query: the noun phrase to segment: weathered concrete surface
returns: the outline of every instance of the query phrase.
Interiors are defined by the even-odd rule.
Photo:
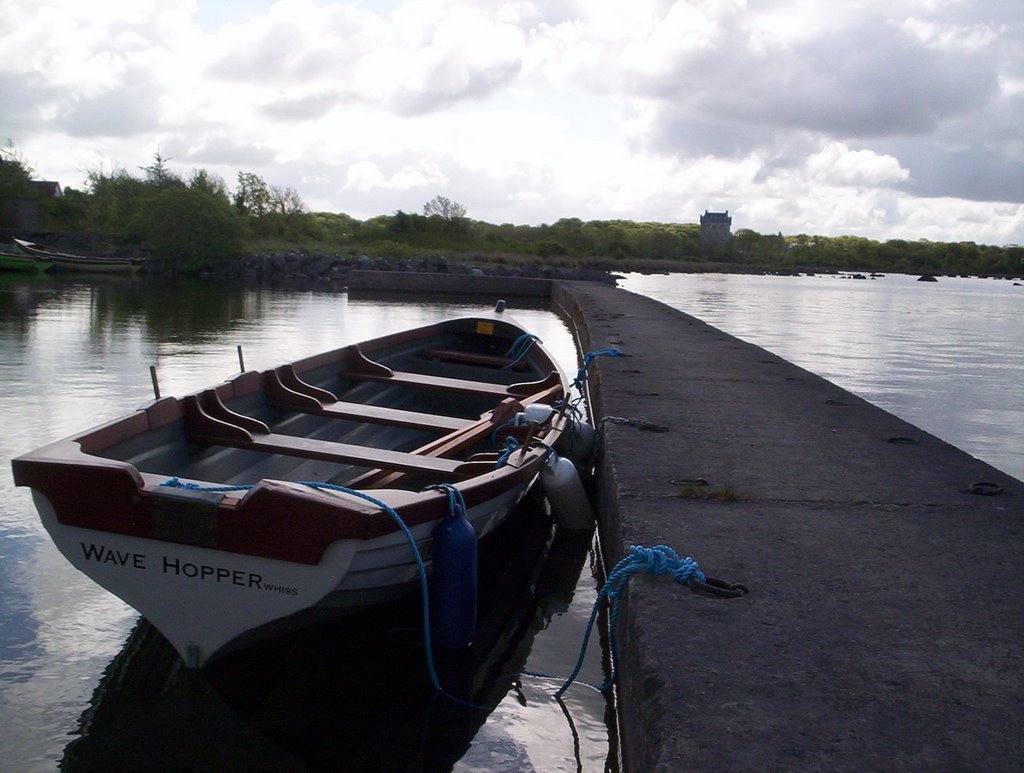
[[[666,544],[695,558],[709,575],[747,584],[749,596],[724,600],[695,595],[665,576],[633,576],[627,590],[619,631],[619,693],[625,763],[628,771],[737,770],[1021,770],[1024,766],[1024,511],[1024,484],[808,372],[659,303],[591,282],[556,284],[553,298],[577,318],[585,349],[618,346],[630,357],[596,359],[591,376],[598,416],[642,417],[671,429],[663,435],[608,422],[598,471],[600,508],[607,560],[616,562],[629,544]],[[972,481],[998,481],[1005,489],[997,497],[965,494]],[[677,479],[706,478],[683,499]]]

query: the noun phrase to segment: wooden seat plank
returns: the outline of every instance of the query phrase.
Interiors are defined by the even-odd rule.
[[[319,389],[314,393],[299,390],[304,384],[297,389],[295,382],[286,383],[276,370],[267,372],[265,391],[269,405],[286,410],[330,417],[426,431],[447,432],[457,431],[473,423],[471,420],[447,416],[337,400],[328,392]],[[323,399],[322,395],[329,395],[331,399]]]
[[[447,362],[499,369],[523,370],[527,367],[525,362],[517,362],[507,357],[466,352],[455,350],[433,349],[425,349],[419,354],[425,358]]]
[[[377,372],[365,372],[349,370],[341,373],[341,378],[346,380],[369,381],[463,394],[503,398],[508,397],[526,397],[549,386],[561,384],[558,374],[553,372],[546,379],[536,382],[529,382],[507,385],[414,373],[403,371],[391,371],[389,375]]]
[[[266,424],[227,409],[212,389],[197,395],[185,397],[187,434],[189,441],[209,445],[218,445],[359,466],[405,473],[421,473],[448,479],[461,477],[457,470],[463,463],[457,460],[428,457],[418,454],[324,440],[298,437],[270,432]]]
[[[365,421],[371,423],[428,431],[448,432],[459,430],[471,424],[472,420],[433,414],[429,414],[377,406],[338,401],[322,407],[316,414],[336,418]]]
[[[459,468],[463,463],[457,460],[428,457],[416,454],[328,441],[270,433],[266,435],[254,435],[251,442],[230,441],[226,444],[246,449],[373,468],[381,468],[406,473],[427,474],[447,479],[460,477]]]

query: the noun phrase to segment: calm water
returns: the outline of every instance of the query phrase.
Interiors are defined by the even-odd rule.
[[[894,275],[864,280],[829,275],[794,277],[709,274],[645,275],[632,274],[619,285],[669,304],[733,335],[763,347],[847,389],[1019,479],[1024,479],[1024,288],[1006,280],[941,277],[937,283],[918,282],[914,276]]]
[[[356,637],[342,625],[276,641],[230,661],[199,680],[183,679],[162,641],[128,607],[72,569],[49,543],[25,490],[13,488],[8,461],[17,454],[117,416],[152,399],[149,365],[157,365],[163,394],[183,394],[226,378],[237,370],[236,346],[242,345],[247,369],[261,369],[332,347],[480,308],[476,305],[350,299],[346,295],[237,289],[197,283],[34,281],[0,274],[0,462],[0,771],[52,771],[63,757],[72,769],[102,768],[110,750],[156,767],[182,747],[206,744],[221,770],[258,760],[286,767],[297,762],[335,769],[395,769],[571,771],[605,769],[610,740],[603,697],[584,687],[571,689],[561,704],[549,698],[558,683],[525,672],[568,673],[595,593],[590,541],[559,538],[549,547],[528,514],[513,544],[527,546],[510,557],[499,583],[519,583],[531,593],[494,595],[496,600],[525,597],[519,608],[494,605],[491,656],[474,671],[460,663],[445,663],[444,682],[473,693],[491,712],[469,712],[433,698],[422,666],[415,604],[386,619],[366,619]],[[822,375],[1013,475],[1024,479],[1024,288],[996,280],[944,279],[933,285],[894,275],[874,280],[716,275],[627,276],[623,287],[657,298]],[[544,310],[514,311],[570,369],[577,355],[562,322]],[[582,678],[602,682],[599,650],[593,642]]]
[[[396,620],[366,620],[357,639],[337,625],[276,642],[233,659],[198,680],[180,674],[162,641],[126,605],[76,572],[52,546],[37,519],[28,491],[14,488],[8,460],[22,452],[121,415],[152,400],[149,366],[156,365],[162,393],[180,395],[226,379],[238,370],[236,347],[242,346],[247,369],[262,369],[330,348],[493,305],[355,300],[341,294],[227,288],[212,284],[117,280],[78,282],[0,276],[0,413],[5,419],[0,448],[0,771],[54,771],[62,757],[73,769],[110,768],[109,750],[156,768],[189,745],[208,745],[216,769],[233,769],[258,760],[341,769],[359,759],[358,769],[603,771],[610,750],[604,697],[587,687],[572,688],[559,703],[550,698],[558,682],[522,672],[570,673],[596,590],[590,541],[559,538],[549,548],[532,515],[523,516],[534,559],[494,562],[509,569],[495,583],[523,582],[518,592],[497,594],[500,601],[526,596],[526,604],[506,609],[494,603],[491,656],[474,670],[464,663],[447,663],[445,677],[494,709],[477,713],[435,701],[427,684],[416,624],[419,607],[398,610]],[[514,309],[514,315],[541,338],[569,371],[578,362],[569,332],[550,311]],[[603,682],[600,647],[594,641],[581,679]]]

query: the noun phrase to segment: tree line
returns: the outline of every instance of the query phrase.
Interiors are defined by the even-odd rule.
[[[54,232],[87,232],[111,247],[137,247],[166,260],[179,271],[196,271],[260,250],[287,249],[407,258],[435,255],[462,256],[475,262],[573,264],[613,270],[852,270],[1021,276],[1024,272],[1024,247],[900,240],[876,241],[860,237],[763,234],[740,228],[724,246],[702,243],[699,224],[565,218],[543,225],[494,224],[469,218],[465,206],[440,194],[426,203],[421,213],[398,211],[360,221],[343,213],[310,212],[296,190],[267,183],[258,174],[240,171],[233,190],[219,177],[200,168],[186,177],[173,171],[158,151],[150,164],[133,172],[123,168],[88,172],[84,191],[68,188],[61,197],[40,199],[41,227]],[[34,196],[31,168],[10,144],[0,150],[0,198]]]

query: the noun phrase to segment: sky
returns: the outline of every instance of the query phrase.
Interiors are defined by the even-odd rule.
[[[730,212],[734,231],[1007,244],[1024,244],[1024,4],[1019,0],[535,0],[347,0],[2,0],[0,10],[0,142],[10,141],[39,178],[82,189],[90,171],[140,170],[159,152],[182,177],[204,168],[234,188],[240,171],[258,173],[269,185],[294,188],[311,211],[344,212],[361,219],[397,211],[418,212],[438,194],[464,204],[471,219],[533,225],[571,218],[694,223],[705,210]]]

